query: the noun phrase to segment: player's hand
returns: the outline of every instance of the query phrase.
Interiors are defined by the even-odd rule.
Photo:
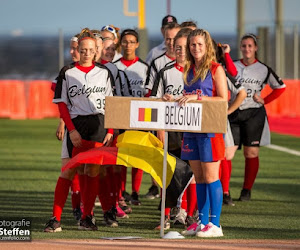
[[[198,95],[184,95],[186,96],[182,96],[176,99],[176,102],[177,100],[180,106],[184,106],[190,101],[194,100],[198,100]]]
[[[165,101],[169,101],[174,100],[174,96],[169,94],[166,94],[161,98]]]
[[[222,47],[223,53],[230,53],[231,49],[229,44],[222,44]]]
[[[61,120],[57,128],[56,132],[56,136],[58,140],[62,140],[64,136],[65,129],[64,125],[65,126],[64,122]]]
[[[74,146],[75,147],[81,147],[82,145],[82,140],[81,136],[77,130],[73,130],[68,134],[70,134],[70,138],[72,143]]]
[[[158,130],[157,133],[157,137],[164,145],[165,135],[165,131],[163,130]]]
[[[258,103],[260,103],[264,105],[264,100],[261,96],[256,93],[255,93],[253,97],[253,100]]]
[[[105,146],[109,147],[111,144],[113,140],[113,134],[107,133],[103,141],[104,146]]]

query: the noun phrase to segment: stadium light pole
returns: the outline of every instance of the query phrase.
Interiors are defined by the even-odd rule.
[[[299,61],[298,55],[299,53],[299,40],[298,29],[298,25],[295,25],[294,28],[294,51],[293,49],[294,53],[294,79],[298,79],[299,75],[298,73]]]
[[[285,76],[285,49],[284,36],[283,17],[283,1],[281,0],[276,0],[276,22],[275,20],[276,28],[276,71],[283,79]]]
[[[241,57],[241,53],[239,49],[240,40],[244,33],[245,33],[245,29],[244,12],[245,7],[244,9],[245,3],[244,5],[244,0],[237,0],[237,45],[238,57]]]
[[[63,30],[61,29],[59,29],[59,59],[58,57],[59,61],[58,63],[59,67],[59,70],[61,70],[64,65],[64,41]]]
[[[165,14],[170,15],[171,15],[171,0],[166,0],[167,2],[167,13]]]
[[[138,23],[139,39],[140,47],[139,45],[138,51],[139,57],[145,60],[146,56],[147,56],[149,44],[148,41],[148,35],[146,25],[146,0],[138,0],[138,11],[136,12],[131,12],[129,11],[128,0],[123,0],[123,12],[125,16],[137,16],[138,18]]]

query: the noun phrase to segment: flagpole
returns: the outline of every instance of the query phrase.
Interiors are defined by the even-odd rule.
[[[167,164],[168,146],[168,133],[166,130],[164,133],[164,150],[163,169],[163,184],[162,191],[161,210],[161,220],[160,227],[161,225],[160,232],[160,236],[163,237],[164,235],[164,228],[165,214],[165,210],[166,192],[166,182],[167,168]]]

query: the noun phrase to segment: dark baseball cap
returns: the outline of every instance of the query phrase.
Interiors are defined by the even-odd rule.
[[[123,37],[127,35],[132,35],[136,37],[137,43],[139,40],[139,36],[137,32],[138,31],[136,31],[132,29],[125,29],[121,34],[120,39],[121,41]]]
[[[176,17],[175,17],[171,15],[169,15],[165,16],[162,20],[162,27],[170,23],[177,23],[177,21]]]

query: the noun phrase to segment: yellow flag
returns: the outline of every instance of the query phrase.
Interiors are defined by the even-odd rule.
[[[116,164],[131,167],[139,168],[148,173],[153,177],[160,187],[162,187],[163,167],[163,162],[164,154],[163,145],[161,141],[150,132],[132,131],[126,131],[126,132],[118,136],[117,143],[116,145],[118,149],[117,160]],[[173,174],[175,170],[176,162],[176,158],[169,155],[167,155],[167,169],[166,186],[168,186],[171,181]]]

